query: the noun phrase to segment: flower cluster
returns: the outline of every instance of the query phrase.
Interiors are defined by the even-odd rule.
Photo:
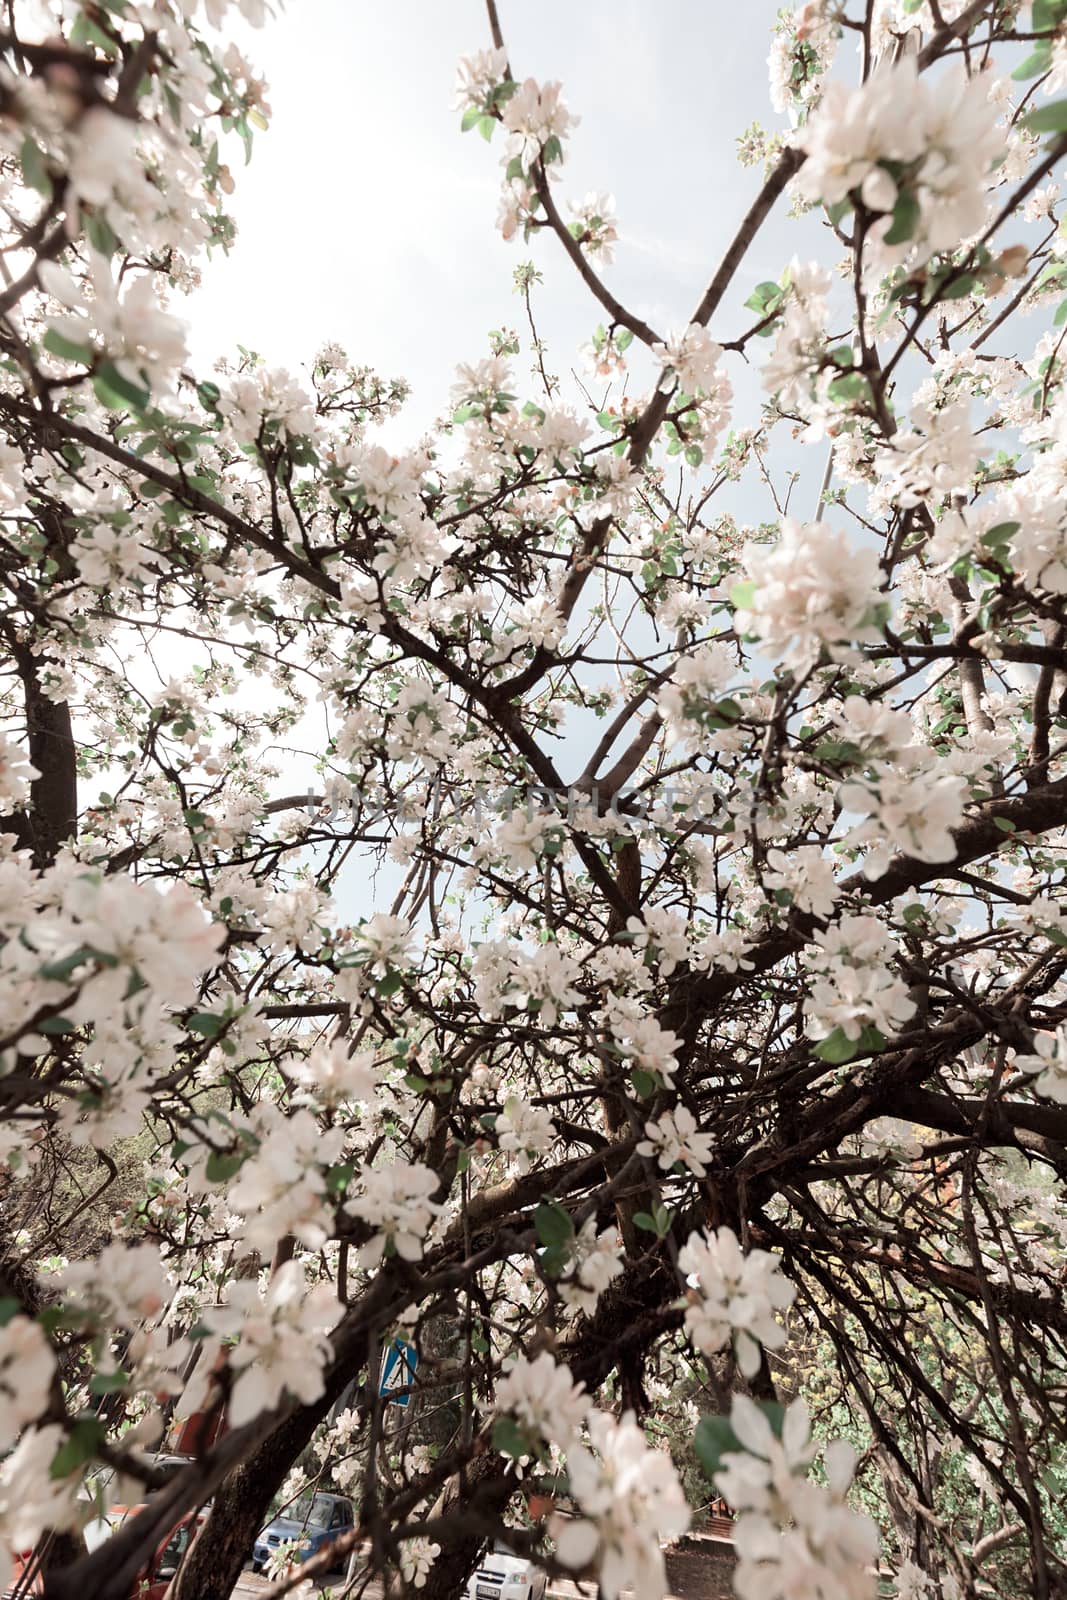
[[[872,548],[853,546],[846,535],[823,522],[805,524],[784,516],[778,542],[768,546],[747,544],[742,554],[749,581],[743,587],[735,620],[739,629],[753,632],[766,649],[781,657],[785,666],[799,672],[814,666],[825,649],[839,659],[843,648],[853,641],[873,641],[880,637],[875,622],[879,602],[880,574],[877,554]]]
[[[661,1600],[665,1590],[665,1573],[661,1542],[686,1532],[691,1515],[669,1454],[649,1448],[643,1432],[630,1411],[617,1420],[601,1411],[592,1411],[587,1423],[592,1449],[577,1444],[568,1451],[567,1463],[570,1491],[581,1515],[573,1520],[556,1519],[553,1526],[558,1560],[571,1569],[581,1570],[595,1563],[599,1582],[607,1600],[616,1600],[623,1588],[632,1589],[636,1600]]]
[[[998,123],[999,109],[990,96],[988,80],[981,74],[971,75],[959,59],[933,80],[920,74],[911,56],[894,64],[886,58],[860,87],[851,90],[842,80],[828,80],[821,101],[795,141],[807,157],[797,180],[804,196],[832,207],[845,202],[860,203],[877,218],[871,230],[885,252],[902,258],[913,251],[919,260],[955,246],[981,229],[986,213],[986,195],[993,170],[1006,151],[1006,132]]]
[[[254,1279],[237,1279],[230,1284],[224,1305],[202,1310],[201,1319],[212,1334],[178,1409],[180,1415],[191,1416],[203,1403],[211,1380],[212,1354],[217,1354],[223,1338],[236,1340],[227,1357],[233,1381],[226,1413],[231,1427],[238,1427],[279,1404],[286,1392],[305,1405],[317,1400],[324,1390],[323,1372],[332,1351],[328,1335],[338,1321],[340,1310],[334,1291],[326,1282],[307,1287],[303,1263],[291,1259],[281,1264],[263,1291]]]
[[[714,1482],[737,1514],[733,1539],[740,1562],[733,1582],[739,1596],[819,1595],[841,1600],[872,1600],[876,1592],[877,1529],[869,1517],[853,1512],[844,1501],[855,1470],[856,1452],[846,1440],[833,1441],[824,1452],[826,1488],[810,1481],[806,1474],[818,1448],[810,1439],[809,1415],[802,1401],[795,1401],[786,1409],[780,1436],[774,1431],[765,1413],[747,1396],[733,1395],[729,1424],[742,1450],[725,1454]]]
[[[786,1341],[786,1329],[775,1319],[775,1313],[789,1308],[796,1296],[796,1287],[780,1273],[780,1257],[760,1249],[743,1252],[736,1235],[728,1226],[722,1226],[711,1234],[692,1233],[678,1256],[679,1270],[687,1275],[692,1291],[685,1318],[686,1332],[696,1348],[709,1355],[726,1347],[732,1341],[742,1374],[753,1377],[761,1364],[761,1347],[777,1351]]]

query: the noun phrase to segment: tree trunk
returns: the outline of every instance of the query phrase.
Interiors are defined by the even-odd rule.
[[[254,1541],[265,1522],[270,1504],[296,1457],[305,1449],[316,1427],[367,1361],[367,1336],[366,1329],[335,1335],[335,1360],[327,1371],[324,1392],[314,1404],[302,1406],[278,1425],[253,1454],[225,1479],[213,1499],[211,1511],[193,1542],[169,1590],[169,1600],[224,1600],[231,1594],[246,1561],[250,1559]]]
[[[279,1425],[258,1450],[226,1479],[214,1497],[210,1513],[191,1546],[169,1590],[170,1600],[225,1600],[230,1595],[246,1562],[250,1559],[254,1540],[266,1521],[271,1500],[283,1482],[292,1462],[306,1445],[319,1421],[327,1414],[335,1396],[331,1390],[312,1406],[304,1406]]]

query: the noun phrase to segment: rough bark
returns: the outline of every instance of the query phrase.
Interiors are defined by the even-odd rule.
[[[69,707],[65,702],[53,702],[43,691],[36,657],[8,628],[4,628],[5,642],[23,685],[29,759],[40,775],[31,782],[31,807],[2,819],[2,827],[15,833],[21,847],[31,849],[35,866],[40,868],[49,865],[62,845],[77,834],[76,750]]]

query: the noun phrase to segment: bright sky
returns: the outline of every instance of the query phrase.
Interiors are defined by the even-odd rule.
[[[232,255],[212,262],[192,307],[195,358],[202,369],[239,342],[262,353],[269,363],[300,367],[327,338],[388,376],[405,376],[415,391],[394,436],[411,441],[444,409],[455,364],[485,355],[488,328],[521,326],[523,308],[511,285],[515,265],[531,256],[546,276],[535,307],[552,355],[550,370],[565,372],[602,316],[552,238],[504,244],[495,228],[503,140],[461,133],[453,102],[457,59],[490,43],[482,0],[389,0],[291,0],[287,14],[248,38],[247,52],[268,79],[274,122],[238,179],[233,205],[241,235]],[[737,165],[734,138],[754,119],[780,126],[768,100],[766,57],[777,0],[696,5],[690,0],[619,0],[611,5],[501,0],[501,18],[515,75],[561,80],[569,107],[583,119],[570,141],[561,196],[579,199],[592,189],[615,194],[622,240],[608,278],[619,298],[660,330],[683,325],[759,184],[760,170]],[[736,309],[760,278],[777,275],[812,225],[787,225],[783,217],[772,221],[739,279],[741,290],[728,317],[712,321],[713,334],[729,338],[741,331],[751,314]]]

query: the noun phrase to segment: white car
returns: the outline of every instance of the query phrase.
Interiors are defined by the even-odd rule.
[[[544,1600],[548,1576],[531,1561],[514,1553],[504,1544],[498,1542],[483,1552],[467,1586],[467,1600]]]

